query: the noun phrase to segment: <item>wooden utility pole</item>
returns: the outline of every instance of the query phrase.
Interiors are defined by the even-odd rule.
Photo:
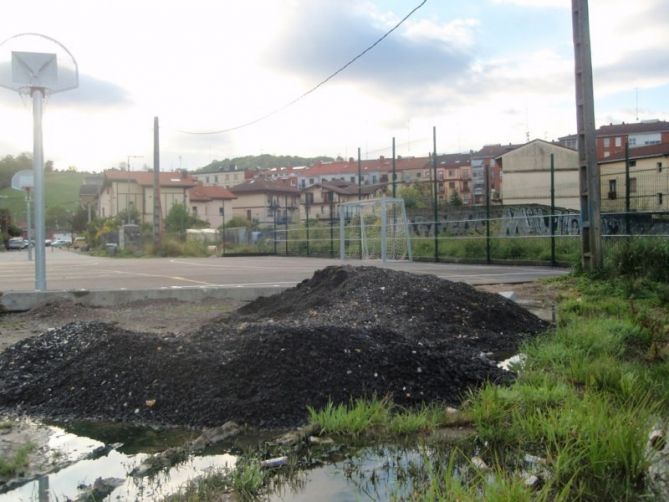
[[[588,0],[572,0],[572,15],[575,58],[575,71],[579,164],[579,183],[581,211],[582,264],[585,270],[594,270],[600,268],[602,264],[600,203],[601,197],[599,167],[597,162],[593,86],[589,29]]]

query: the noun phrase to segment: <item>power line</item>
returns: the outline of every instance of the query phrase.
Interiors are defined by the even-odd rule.
[[[247,127],[253,125],[279,113],[303,99],[324,85],[370,51],[397,29],[428,1],[422,0],[422,2],[414,8],[403,18],[372,44],[322,81],[296,98],[284,105],[266,114],[255,119],[230,128],[210,131],[197,132],[193,131],[177,130],[181,133],[195,135],[214,135],[226,133]]]

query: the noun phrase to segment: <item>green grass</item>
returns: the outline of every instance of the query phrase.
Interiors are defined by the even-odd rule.
[[[335,405],[330,401],[322,410],[316,410],[311,407],[307,408],[310,423],[318,425],[323,433],[330,434],[350,435],[355,437],[374,428],[385,424],[389,421],[391,406],[390,401],[386,399],[375,399],[369,400],[357,399],[348,406],[343,404]]]
[[[52,172],[50,173],[45,173],[45,205],[47,210],[53,207],[61,207],[69,211],[75,211],[79,206],[79,190],[83,180],[90,174],[75,172]],[[17,191],[10,188],[0,189],[0,207],[9,208],[12,215],[12,221],[15,223],[25,220],[26,208],[24,192]]]
[[[559,325],[556,332],[527,343],[523,349],[527,362],[517,381],[507,389],[489,385],[471,396],[470,412],[481,440],[488,442],[495,451],[530,451],[547,459],[552,473],[553,490],[568,494],[573,499],[617,500],[638,498],[643,495],[644,478],[649,461],[645,447],[649,431],[658,417],[667,417],[669,361],[652,348],[657,344],[667,347],[666,324],[664,333],[645,326],[643,320],[651,312],[665,321],[669,319],[667,309],[659,308],[661,301],[651,288],[630,287],[624,280],[592,281],[582,278],[569,278],[562,281],[566,292],[559,309]],[[632,290],[638,298],[629,299]]]
[[[479,452],[492,468],[482,473],[471,466],[464,454],[426,458],[422,473],[414,477],[413,500],[637,500],[646,496],[645,478],[650,459],[646,450],[648,433],[657,422],[666,423],[669,410],[669,312],[664,285],[644,279],[625,277],[606,280],[595,280],[581,275],[552,281],[561,290],[557,329],[524,344],[522,348],[526,362],[514,384],[502,387],[490,384],[470,394],[458,420],[471,420],[475,426]],[[409,436],[453,424],[440,406],[428,406],[412,410],[399,409],[384,398],[335,406],[330,404],[320,411],[309,409],[310,422],[320,425],[324,432],[343,436],[376,438]],[[533,489],[526,486],[522,476],[526,468],[522,460],[526,452],[544,458],[546,474],[542,487]]]
[[[203,502],[213,500],[226,500],[220,497],[222,493],[233,493],[237,496],[230,499],[233,500],[249,501],[258,499],[268,479],[258,460],[252,458],[240,457],[233,469],[223,469],[219,472],[196,479],[188,483],[186,487],[175,494],[165,498],[164,502]]]
[[[27,467],[29,454],[33,451],[34,445],[29,443],[20,447],[13,456],[8,458],[0,457],[0,477],[10,477],[20,472]]]

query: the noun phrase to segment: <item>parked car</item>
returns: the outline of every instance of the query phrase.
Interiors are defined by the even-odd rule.
[[[51,247],[60,248],[69,246],[71,244],[69,241],[61,239],[57,239],[53,241],[52,240]]]
[[[28,241],[23,239],[23,238],[18,237],[16,238],[10,238],[8,244],[8,249],[24,249],[28,247],[29,243]]]

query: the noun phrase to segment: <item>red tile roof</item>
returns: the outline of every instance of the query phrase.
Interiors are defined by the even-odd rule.
[[[663,144],[650,145],[641,147],[629,148],[629,157],[631,160],[664,156],[669,156],[669,143],[661,143]],[[617,162],[625,159],[624,151],[623,153],[612,155],[611,156],[599,161],[600,164],[604,163]]]
[[[231,192],[236,195],[242,193],[258,193],[271,192],[292,195],[300,195],[300,190],[281,181],[274,181],[262,178],[255,178],[230,188]]]
[[[123,171],[112,169],[103,172],[105,181],[123,181],[127,182],[132,181],[142,186],[153,186],[153,172],[141,171]],[[180,172],[160,172],[159,178],[161,187],[182,187],[189,188],[197,185],[197,181],[187,174],[185,175]]]
[[[629,134],[649,132],[654,132],[669,131],[669,122],[657,120],[653,121],[632,123],[612,124],[601,126],[597,131],[597,137],[625,134]]]
[[[189,196],[190,200],[196,202],[207,202],[213,200],[229,200],[237,198],[234,194],[227,189],[219,186],[206,186],[198,185],[189,190]]]
[[[359,193],[359,189],[358,184],[341,181],[334,181],[332,182],[323,182],[321,185],[322,189],[328,191],[343,195],[355,195]],[[384,189],[389,185],[385,183],[380,184],[366,185],[360,185],[360,193],[363,195],[371,194]]]
[[[347,161],[336,161],[325,163],[316,164],[310,167],[296,171],[296,174],[307,177],[312,176],[318,176],[338,174],[348,174],[355,175],[358,171],[358,162],[354,158]],[[365,160],[361,161],[361,172],[392,172],[392,158],[384,158]],[[429,167],[431,160],[427,157],[422,157],[418,158],[413,157],[409,158],[396,158],[396,171],[423,169]]]

